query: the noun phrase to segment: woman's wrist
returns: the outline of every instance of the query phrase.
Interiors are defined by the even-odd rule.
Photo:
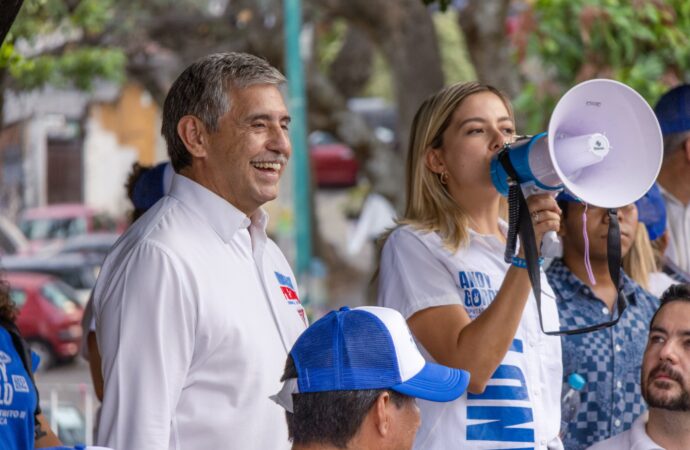
[[[527,260],[520,256],[513,256],[511,262],[512,265],[519,268],[527,268]],[[539,266],[543,266],[544,259],[543,257],[539,257],[538,262]]]

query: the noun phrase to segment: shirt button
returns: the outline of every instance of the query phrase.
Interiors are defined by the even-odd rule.
[[[607,307],[603,307],[602,309],[602,313],[605,314],[609,314],[609,309]]]
[[[542,439],[541,441],[541,445],[544,446],[548,445],[547,444],[547,443],[546,439]]]
[[[621,389],[622,387],[622,383],[621,381],[617,381],[616,385],[617,387],[617,388]]]
[[[529,346],[531,347],[535,347],[536,343],[534,340],[530,340],[532,341],[529,341]]]
[[[618,419],[617,418],[614,422],[614,423],[616,427],[620,427],[621,423],[622,422]]]
[[[620,352],[622,348],[621,347],[621,346],[617,344],[615,347],[615,351],[618,352]]]

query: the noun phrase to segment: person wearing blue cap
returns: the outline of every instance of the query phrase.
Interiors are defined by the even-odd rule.
[[[690,273],[690,115],[690,84],[683,84],[670,90],[661,97],[654,108],[664,139],[664,155],[661,169],[657,180],[661,187],[666,204],[669,236],[669,244],[666,251],[666,256],[684,272]]]
[[[588,450],[690,450],[690,350],[690,284],[676,284],[667,289],[660,298],[660,305],[650,323],[646,346],[642,361],[640,374],[643,396],[649,407],[648,414],[641,415],[629,430],[592,446]]]
[[[631,337],[644,333],[658,305],[658,300],[638,285],[621,268],[619,286],[615,286],[609,271],[607,239],[609,224],[607,209],[585,204],[565,192],[557,196],[563,215],[559,233],[563,246],[563,256],[554,260],[546,271],[549,282],[555,294],[561,326],[566,329],[582,328],[606,321],[617,315],[616,306],[619,288],[628,305],[614,326],[583,334],[561,336],[564,383],[573,372],[585,377],[586,386],[580,393],[580,406],[574,420],[567,424],[563,440],[566,450],[579,450],[630,428],[635,419],[645,411],[638,375],[645,342]],[[624,258],[631,248],[638,225],[638,215],[635,203],[617,209],[621,236],[621,254]]]
[[[361,450],[411,450],[420,419],[415,397],[435,402],[451,402],[463,394],[469,384],[469,374],[465,371],[427,362],[417,348],[405,320],[400,313],[392,309],[380,307],[361,307],[352,309],[345,307],[331,312],[310,326],[298,339],[290,351],[282,378],[284,385],[280,392],[270,398],[285,408],[289,434],[294,450],[356,449]]]
[[[39,393],[34,378],[34,373],[40,362],[38,355],[30,350],[29,344],[22,337],[16,324],[18,311],[10,293],[10,287],[5,279],[0,276],[0,450],[30,450],[60,445],[60,441],[51,429],[40,408]]]
[[[204,56],[186,68],[174,82],[164,101],[162,128],[174,173],[170,190],[122,235],[104,262],[94,292],[97,342],[101,353],[104,394],[96,443],[120,450],[140,450],[249,448],[278,450],[289,448],[288,434],[281,408],[267,398],[279,388],[279,374],[290,348],[307,324],[294,274],[282,252],[267,235],[268,216],[261,206],[276,198],[292,149],[289,137],[290,117],[282,93],[286,78],[265,60],[247,53],[218,53]]]
[[[629,252],[623,259],[623,267],[626,273],[641,286],[658,298],[671,285],[682,281],[682,272],[662,254],[667,243],[666,216],[666,210],[659,185],[655,183],[644,196],[635,203],[637,208],[639,221],[632,246]]]
[[[559,436],[562,369],[560,338],[543,333],[540,326],[540,311],[533,295],[523,247],[510,263],[504,258],[508,226],[501,218],[502,197],[491,182],[490,167],[492,158],[516,136],[514,119],[509,99],[496,88],[475,82],[452,84],[427,98],[418,109],[412,124],[407,159],[405,212],[395,228],[385,236],[381,252],[378,286],[378,305],[399,310],[405,318],[426,360],[465,370],[472,374],[467,394],[447,404],[419,400],[422,422],[415,443],[416,450],[439,450],[462,448],[501,449],[530,448],[555,450],[563,448]],[[553,197],[543,194],[528,197],[527,202],[538,248],[545,232],[559,230],[560,211]],[[545,330],[558,330],[558,312],[544,272],[540,271],[542,294],[541,313]]]

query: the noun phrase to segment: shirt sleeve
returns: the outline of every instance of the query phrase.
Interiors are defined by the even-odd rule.
[[[196,311],[189,286],[184,283],[185,269],[181,262],[154,243],[145,242],[133,249],[120,266],[112,269],[105,280],[96,306],[97,333],[104,377],[104,396],[98,433],[98,445],[121,449],[167,449],[171,438],[171,425],[175,408],[185,383],[193,352]]]
[[[39,355],[33,351],[31,351],[31,356],[32,372],[35,373],[38,368],[40,364],[41,359]]]
[[[443,263],[424,243],[416,233],[405,228],[401,228],[392,233],[389,237],[382,251],[380,266],[378,302],[381,306],[389,307],[399,310],[404,317],[408,318],[417,312],[431,307],[456,304],[461,305],[458,288],[455,283],[453,274]]]

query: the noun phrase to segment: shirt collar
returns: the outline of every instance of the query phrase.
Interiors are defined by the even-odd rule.
[[[549,279],[555,281],[550,284],[557,298],[565,301],[570,300],[573,296],[578,295],[584,292],[588,292],[590,297],[596,298],[588,285],[581,280],[566,266],[561,258],[556,258],[548,267],[547,272]],[[621,268],[620,286],[622,294],[632,303],[636,303],[636,296],[632,295],[637,287],[631,278],[629,278]]]
[[[648,420],[648,410],[634,421],[630,432],[631,434],[630,438],[631,450],[663,450],[663,448],[653,441],[646,432],[646,424]]]
[[[685,207],[674,195],[665,189],[659,184],[660,191],[665,200],[668,206],[668,204],[670,204],[678,207],[684,209]]]
[[[230,242],[238,229],[245,228],[251,228],[253,235],[256,231],[265,234],[268,219],[267,213],[260,208],[249,218],[241,211],[224,199],[200,184],[185,176],[175,173],[173,177],[169,195],[182,203],[189,209],[193,211],[209,224],[225,243]]]

